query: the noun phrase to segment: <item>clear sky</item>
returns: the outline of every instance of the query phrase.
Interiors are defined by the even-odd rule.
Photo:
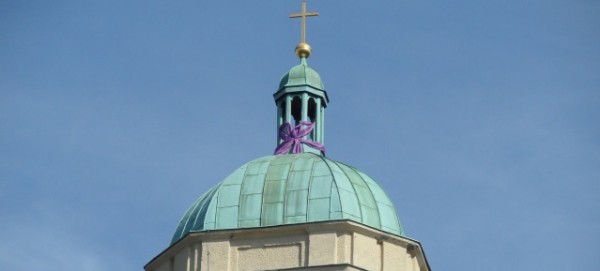
[[[591,0],[309,1],[309,8],[322,14],[309,20],[308,39],[314,50],[308,64],[320,72],[331,100],[326,116],[326,142],[329,158],[355,166],[376,179],[392,199],[408,236],[421,241],[433,270],[545,270],[600,270],[600,2]],[[180,216],[197,197],[247,161],[272,153],[275,147],[276,111],[272,96],[282,75],[299,61],[292,52],[299,39],[299,21],[286,18],[300,9],[300,0],[223,1],[89,0],[18,1],[0,0],[0,241],[0,270],[120,271],[137,270],[168,246]]]

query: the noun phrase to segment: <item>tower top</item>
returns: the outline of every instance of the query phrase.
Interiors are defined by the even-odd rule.
[[[301,13],[290,14],[288,18],[301,18],[301,42],[297,45],[295,50],[296,54],[299,58],[308,58],[311,53],[311,49],[310,45],[306,41],[306,17],[318,16],[320,14],[317,12],[307,12],[307,5],[306,0],[302,0],[302,9]]]

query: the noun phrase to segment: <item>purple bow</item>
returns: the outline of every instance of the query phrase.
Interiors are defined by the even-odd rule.
[[[319,143],[304,139],[302,138],[309,134],[314,128],[312,122],[303,121],[294,128],[287,122],[281,125],[279,129],[279,135],[282,140],[282,143],[278,145],[275,151],[275,155],[278,155],[288,153],[291,149],[293,154],[301,153],[303,150],[302,144],[305,144],[311,147],[319,150],[323,153],[325,153],[325,149],[323,145]]]

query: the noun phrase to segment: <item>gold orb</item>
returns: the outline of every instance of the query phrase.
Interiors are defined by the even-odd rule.
[[[299,58],[307,58],[310,56],[311,52],[311,47],[309,44],[305,43],[299,43],[296,48],[295,50],[296,54]]]

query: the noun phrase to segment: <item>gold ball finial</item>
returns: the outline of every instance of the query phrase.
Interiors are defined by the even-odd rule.
[[[307,58],[310,56],[311,52],[311,47],[309,44],[302,42],[296,46],[295,51],[296,55],[300,58]]]

